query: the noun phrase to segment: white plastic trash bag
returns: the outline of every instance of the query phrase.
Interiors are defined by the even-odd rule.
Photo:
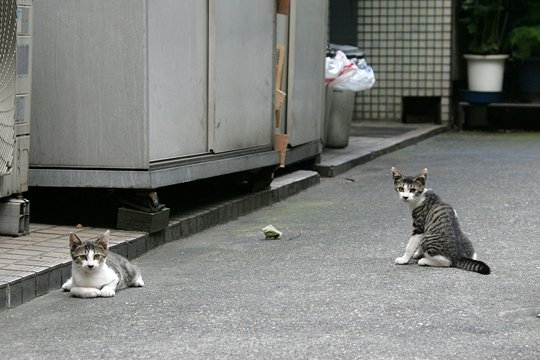
[[[376,80],[372,68],[368,65],[364,59],[359,59],[358,65],[353,63],[353,66],[344,69],[342,73],[330,83],[330,86],[342,90],[351,90],[356,92],[370,89],[374,84]]]
[[[326,56],[325,77],[325,83],[329,83],[339,76],[343,69],[343,63],[339,60],[335,58],[327,57]]]
[[[326,83],[335,88],[340,90],[363,91],[371,88],[374,84],[376,80],[373,70],[364,59],[359,59],[357,62],[349,60],[343,52],[337,51],[333,62],[326,61],[327,66],[326,73]],[[338,75],[332,78],[336,70],[340,67],[338,63],[342,64]]]

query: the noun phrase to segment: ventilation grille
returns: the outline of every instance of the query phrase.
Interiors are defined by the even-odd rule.
[[[16,66],[16,13],[17,9],[16,0],[2,0],[0,7],[0,176],[11,173],[13,161],[13,155],[15,140],[15,131],[14,127],[15,117],[15,92]]]

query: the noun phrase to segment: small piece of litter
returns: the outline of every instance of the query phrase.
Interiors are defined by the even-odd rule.
[[[283,234],[273,226],[272,225],[268,225],[262,229],[262,231],[267,239],[276,239],[278,238]]]

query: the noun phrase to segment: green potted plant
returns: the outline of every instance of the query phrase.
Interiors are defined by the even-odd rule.
[[[518,68],[519,90],[525,93],[540,93],[540,3],[536,0],[521,0],[518,5],[518,18],[513,29],[509,32],[509,41],[512,57]]]
[[[504,68],[505,62],[509,55],[503,53],[503,48],[508,20],[508,14],[503,0],[461,0],[461,21],[465,26],[466,31],[468,35],[467,48],[467,52],[464,56],[467,61],[467,68],[469,91],[488,92],[498,92],[502,91]]]
[[[527,58],[540,56],[540,24],[535,26],[520,26],[513,29],[512,30],[509,35],[509,41],[512,52],[512,57],[518,60],[522,60]]]

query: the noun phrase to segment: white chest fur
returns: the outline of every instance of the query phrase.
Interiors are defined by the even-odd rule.
[[[100,289],[104,286],[110,284],[114,284],[115,287],[119,280],[118,275],[110,268],[106,264],[102,264],[102,265],[96,268],[90,269],[85,269],[73,267],[73,286],[80,287],[93,288]]]

